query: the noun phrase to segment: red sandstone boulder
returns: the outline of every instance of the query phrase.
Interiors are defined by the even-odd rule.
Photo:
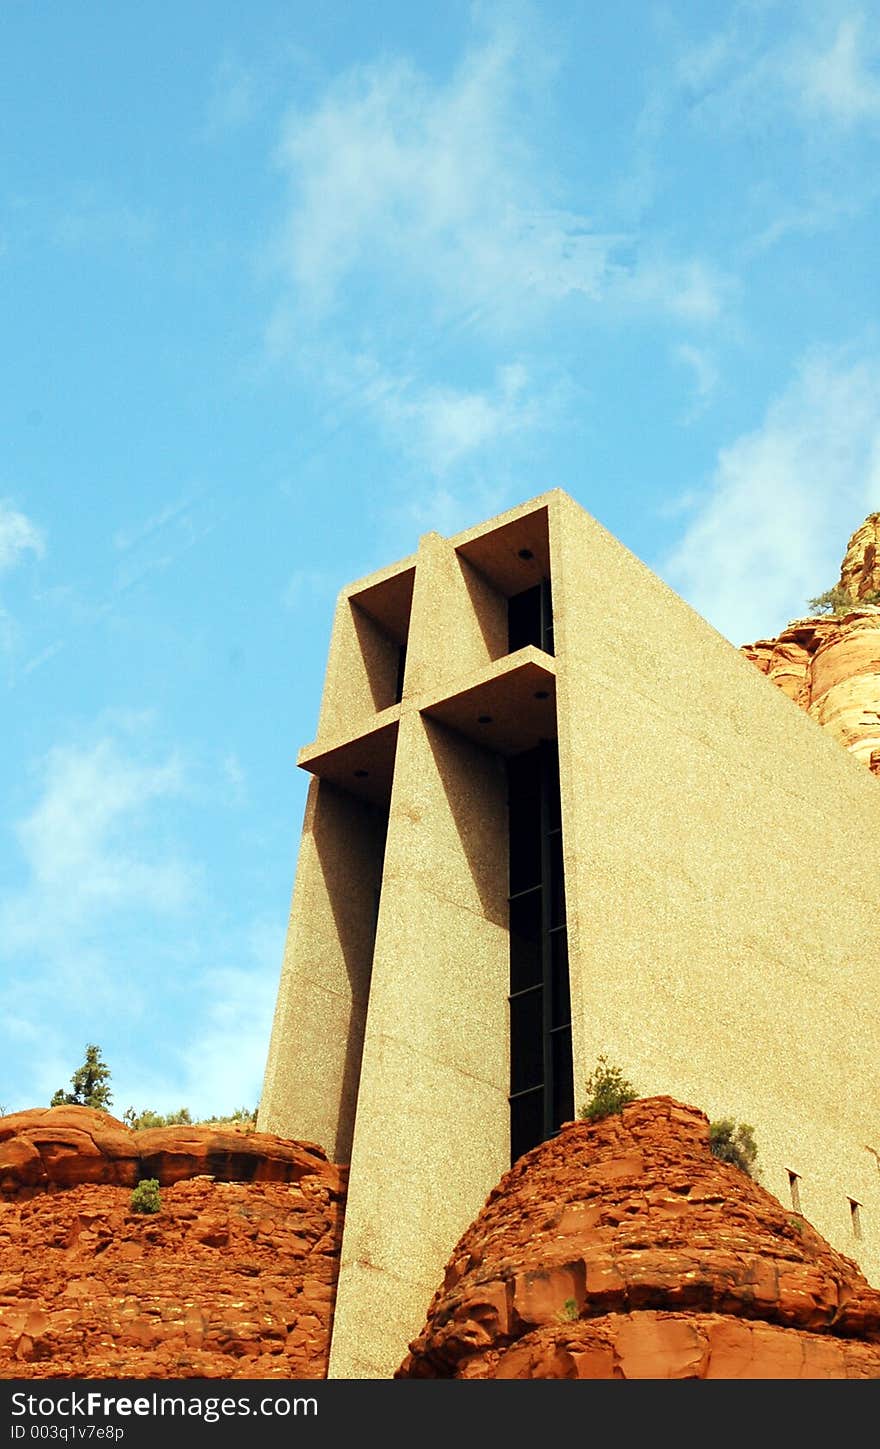
[[[704,1113],[662,1097],[638,1101],[598,1123],[573,1123],[526,1155],[506,1174],[458,1245],[428,1312],[427,1322],[396,1376],[421,1378],[880,1377],[880,1292],[870,1287],[854,1262],[833,1250],[812,1227],[739,1169],[716,1160],[709,1148],[709,1123]]]
[[[220,1125],[178,1125],[135,1132],[109,1114],[78,1106],[33,1109],[0,1118],[0,1197],[27,1197],[87,1183],[101,1183],[132,1187],[142,1178],[156,1178],[162,1186],[204,1174],[225,1181],[294,1182],[317,1174],[337,1193],[342,1187],[341,1169],[327,1162],[324,1150],[314,1144],[291,1141],[274,1136]]]
[[[67,1106],[29,1110],[0,1118],[0,1195],[22,1194],[68,1187],[85,1182],[102,1182],[133,1186],[138,1180],[138,1156],[133,1133],[120,1121],[105,1113],[84,1107]]]
[[[340,1169],[328,1163],[323,1149],[316,1145],[282,1139],[272,1134],[238,1131],[233,1128],[205,1124],[201,1126],[177,1126],[144,1130],[135,1134],[141,1177],[155,1177],[162,1186],[204,1173],[222,1181],[293,1182],[317,1174],[338,1189],[340,1182]]]
[[[530,1333],[499,1357],[494,1378],[639,1379],[757,1379],[880,1378],[880,1348],[841,1337],[824,1337],[757,1321],[731,1319],[722,1315],[665,1313],[649,1310],[636,1312],[623,1319],[616,1315],[600,1317],[565,1328],[540,1329]]]

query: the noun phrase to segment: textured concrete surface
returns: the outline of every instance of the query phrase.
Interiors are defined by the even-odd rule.
[[[346,1219],[330,1370],[331,1377],[390,1376],[399,1361],[398,1346],[415,1332],[436,1279],[437,1268],[506,1165],[508,1150],[506,851],[498,848],[507,828],[504,772],[494,756],[413,712],[403,720],[391,812],[351,1169],[357,1184]]]
[[[318,726],[318,740],[355,733],[357,724],[369,725],[371,716],[392,704],[397,673],[398,649],[408,630],[410,604],[400,581],[409,579],[415,562],[410,557],[343,589],[338,598],[332,631]],[[384,584],[391,600],[384,624],[378,621],[376,597]]]
[[[320,1144],[333,1160],[346,1162],[350,1157],[373,952],[376,900],[380,885],[385,824],[385,812],[328,782],[313,780],[310,787],[258,1124],[260,1130],[286,1136],[285,1123],[300,1122],[300,1136]]]

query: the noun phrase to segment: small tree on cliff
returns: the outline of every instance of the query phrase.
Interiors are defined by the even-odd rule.
[[[808,600],[809,607],[816,613],[829,614],[840,616],[858,608],[862,605],[880,603],[880,592],[874,591],[867,594],[858,599],[853,598],[847,591],[838,584],[816,597]]]
[[[624,1078],[620,1068],[609,1063],[606,1055],[601,1055],[598,1059],[596,1068],[586,1081],[587,1100],[580,1110],[580,1118],[590,1121],[595,1121],[622,1111],[623,1107],[638,1098],[638,1092],[631,1082]]]
[[[725,1118],[710,1123],[710,1149],[714,1156],[720,1160],[735,1165],[750,1176],[757,1176],[755,1167],[758,1151],[754,1136],[754,1128],[749,1124],[736,1122],[732,1119]]]
[[[81,1105],[107,1112],[113,1099],[108,1085],[111,1074],[110,1070],[101,1057],[101,1050],[97,1045],[87,1044],[84,1063],[74,1073],[71,1078],[72,1092],[66,1092],[60,1088],[51,1099],[50,1106],[69,1105]]]

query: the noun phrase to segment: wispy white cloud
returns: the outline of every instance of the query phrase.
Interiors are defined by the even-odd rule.
[[[389,523],[403,537],[412,537],[413,532],[436,531],[447,536],[452,535],[471,525],[481,517],[491,516],[518,501],[518,489],[511,490],[509,483],[480,477],[454,483],[440,482],[420,490],[394,506],[390,511]]]
[[[712,87],[739,50],[742,38],[737,34],[736,21],[729,17],[725,28],[710,35],[707,39],[691,45],[681,51],[676,62],[675,73],[678,84],[684,89],[694,94],[704,93]]]
[[[697,258],[641,258],[638,238],[557,204],[563,185],[529,143],[518,106],[534,57],[534,43],[508,23],[468,50],[447,83],[434,83],[404,59],[354,68],[330,86],[311,112],[292,111],[285,123],[277,160],[291,187],[291,204],[278,255],[294,287],[300,315],[326,315],[343,297],[347,283],[371,273],[393,293],[404,297],[416,287],[427,290],[436,326],[467,314],[470,326],[521,330],[534,325],[554,305],[575,299],[661,314],[683,310],[699,322],[716,317],[722,300],[708,269]]]
[[[178,1000],[187,1010],[187,1021],[172,1044],[157,1035],[148,1054],[125,1051],[134,1021],[150,1021],[153,1032],[161,1032],[163,1018],[149,999],[144,1000],[131,973],[116,963],[116,986],[80,954],[77,973],[54,972],[30,984],[0,982],[0,1034],[7,1048],[0,1063],[23,1055],[27,1067],[12,1078],[0,1073],[0,1098],[12,1111],[47,1102],[58,1086],[66,1086],[86,1040],[96,1040],[95,1021],[115,1018],[116,1048],[111,1051],[103,1033],[99,1038],[112,1071],[113,1112],[120,1116],[128,1106],[168,1112],[186,1105],[194,1116],[221,1115],[242,1106],[255,1107],[261,1091],[283,947],[284,921],[256,919],[218,938],[181,945],[180,963],[192,981],[192,990]],[[65,1001],[67,1009],[62,1019],[47,1006],[52,999]],[[82,1038],[71,1048],[71,1021]],[[166,1012],[174,995],[173,983],[168,982]],[[206,968],[203,961],[210,956],[216,964]]]
[[[152,573],[162,572],[175,564],[179,556],[193,547],[216,528],[222,516],[217,503],[216,490],[206,486],[200,486],[164,505],[146,518],[117,530],[113,537],[113,545],[120,557],[116,567],[112,595],[103,607],[111,607],[116,597],[130,590]]]
[[[18,1062],[13,1087],[18,1107],[44,1101],[71,1076],[71,1033],[83,1042],[96,1039],[95,1021],[114,1022],[114,1031],[123,1041],[149,1013],[160,960],[174,959],[168,931],[181,923],[201,888],[200,871],[175,845],[162,818],[187,788],[182,763],[173,753],[151,759],[141,720],[120,717],[112,731],[110,719],[89,741],[55,746],[36,766],[34,803],[12,828],[19,850],[20,885],[8,888],[0,907],[0,1033],[5,1043],[0,1062]],[[9,1085],[0,1082],[0,1091],[9,1096]],[[39,1053],[27,1049],[38,1038]]]
[[[440,387],[427,388],[420,398],[395,400],[389,415],[393,425],[403,422],[408,428],[414,425],[425,455],[433,471],[442,473],[464,456],[530,425],[534,415],[524,395],[527,379],[525,368],[516,364],[501,369],[495,394]]]
[[[334,598],[339,588],[339,579],[337,574],[330,570],[303,567],[296,569],[288,578],[281,593],[281,602],[286,609],[295,610],[307,608],[319,602],[327,602]]]
[[[422,480],[426,471],[438,481],[465,465],[473,470],[490,458],[495,470],[536,432],[552,428],[564,414],[574,389],[565,379],[518,359],[496,364],[486,386],[455,386],[433,381],[417,363],[384,364],[375,354],[347,352],[340,347],[328,345],[303,350],[301,365],[313,382],[317,380],[332,401],[331,409],[335,417],[354,412],[370,421],[404,467],[415,465]],[[285,603],[298,605],[306,589],[313,594],[333,584],[313,569],[297,569],[285,594]]]
[[[707,349],[698,347],[690,343],[680,343],[673,348],[672,357],[691,372],[694,392],[694,398],[686,418],[690,421],[706,408],[717,389],[719,378],[718,367],[711,352]]]
[[[225,57],[214,74],[207,110],[205,133],[206,139],[213,139],[230,132],[238,131],[252,120],[258,109],[259,97],[258,81],[254,72],[230,57]]]
[[[161,1063],[153,1068],[149,1057],[124,1063],[113,1079],[114,1109],[120,1115],[129,1106],[166,1113],[186,1106],[195,1119],[232,1112],[241,1107],[254,1108],[260,1099],[283,945],[283,926],[269,927],[257,922],[241,935],[239,964],[228,964],[194,974],[199,1001],[182,1045],[172,1053],[162,1055]],[[56,1086],[63,1078],[57,1073],[46,1081]]]
[[[0,573],[12,571],[28,553],[41,557],[45,554],[45,540],[43,531],[7,499],[0,499]],[[0,648],[7,654],[12,652],[15,646],[18,632],[16,622],[12,614],[0,598]]]
[[[173,831],[180,804],[197,805],[203,788],[175,751],[155,748],[156,722],[148,711],[104,716],[84,741],[57,745],[37,764],[32,802],[15,825],[22,880],[0,906],[0,1048],[0,1063],[21,1062],[13,1081],[0,1079],[0,1096],[21,1108],[45,1100],[68,1080],[85,1040],[99,1040],[113,1071],[114,1111],[132,1105],[167,1111],[185,1104],[201,1115],[255,1104],[260,1088],[283,944],[283,919],[228,924],[220,902],[210,900],[202,866],[179,848]],[[244,769],[231,752],[214,764],[212,800],[222,782],[233,801],[245,788]],[[186,1015],[173,1042],[161,1035],[169,1009]],[[132,1053],[128,1046],[135,1031],[155,1034],[150,1053]],[[163,1001],[155,999],[158,981],[163,981]]]
[[[163,914],[179,910],[192,896],[196,880],[192,867],[166,846],[157,844],[149,829],[151,805],[179,795],[184,787],[183,765],[173,755],[154,765],[125,753],[113,738],[104,737],[89,745],[56,746],[42,762],[40,798],[15,828],[27,880],[20,892],[9,895],[0,909],[0,950],[11,956],[42,949],[48,956],[60,942],[68,955],[77,948],[77,932],[92,941],[107,918],[124,909]]]
[[[681,260],[647,252],[629,266],[617,265],[609,271],[607,297],[623,315],[656,315],[699,326],[716,322],[738,290],[736,279],[708,260]]]
[[[123,552],[164,530],[170,525],[188,520],[196,495],[190,494],[166,504],[143,521],[117,530],[113,537],[113,545],[119,551]]]
[[[723,28],[696,47],[683,46],[658,104],[667,121],[675,105],[683,101],[692,130],[728,137],[750,137],[756,146],[753,181],[742,194],[739,254],[745,261],[796,235],[807,236],[838,229],[867,212],[880,195],[880,184],[868,150],[880,119],[880,31],[846,0],[759,7],[746,2],[731,7]]]
[[[132,203],[99,181],[72,182],[42,193],[19,193],[5,198],[5,224],[3,242],[12,254],[17,249],[47,245],[65,252],[107,251],[114,248],[122,248],[130,252],[140,251],[152,245],[161,231],[156,211]]]
[[[880,359],[874,357],[853,361],[838,353],[816,352],[804,361],[790,385],[772,402],[760,427],[721,450],[712,480],[680,541],[660,565],[664,577],[703,615],[736,644],[775,633],[793,617],[808,613],[807,602],[837,579],[844,542],[869,511],[880,507]]]
[[[748,240],[744,248],[746,258],[763,253],[785,238],[799,234],[808,236],[834,229],[844,221],[857,217],[879,188],[876,179],[872,179],[856,191],[842,186],[831,189],[821,186],[802,200],[793,200],[782,195],[776,185],[772,188],[758,186],[752,189],[752,203],[756,210],[761,210],[768,218],[762,228]]]
[[[64,640],[56,639],[39,651],[22,665],[21,672],[25,676],[40,668],[61,652],[64,647]]]
[[[512,86],[516,43],[509,33],[469,55],[448,86],[436,86],[404,59],[355,68],[336,82],[310,114],[291,114],[286,122],[278,160],[293,184],[294,200],[284,244],[285,260],[299,293],[326,307],[349,272],[363,265],[398,268],[425,278],[458,306],[502,296],[512,281],[527,284],[535,270],[545,276],[553,254],[563,256],[568,226],[536,220],[546,210],[532,185],[513,132],[504,125]]]
[[[387,517],[418,512],[428,527],[461,526],[477,514],[487,495],[506,497],[506,486],[541,433],[572,423],[578,387],[569,357],[548,353],[545,340],[554,327],[570,339],[574,327],[657,324],[699,337],[722,322],[737,296],[736,282],[719,263],[618,222],[617,203],[580,180],[578,196],[540,149],[540,88],[532,85],[535,63],[551,67],[535,16],[527,24],[496,15],[489,32],[474,35],[450,73],[438,79],[397,56],[350,69],[285,118],[276,160],[289,192],[275,250],[281,297],[265,336],[274,362],[292,357],[311,382],[333,400],[333,427],[342,408],[373,427],[400,463],[398,477],[388,486]]]
[[[67,1091],[74,1063],[70,1061],[64,1034],[68,1022],[47,1009],[48,998],[42,999],[38,1005],[21,990],[20,982],[0,984],[0,1011],[2,1018],[3,1061],[7,1064],[7,1072],[0,1081],[0,1096],[8,1111],[24,1110],[37,1105],[48,1105],[54,1092],[62,1085]]]
[[[545,418],[550,399],[532,388],[527,368],[520,361],[498,367],[491,389],[468,389],[420,382],[417,378],[391,374],[372,358],[360,358],[361,400],[396,447],[401,447],[438,477],[471,455],[528,431]]]
[[[240,805],[244,801],[247,791],[247,780],[246,773],[236,753],[228,752],[221,761],[221,768],[222,774],[228,785],[231,804]]]
[[[197,1114],[218,1114],[242,1106],[255,1107],[262,1087],[283,946],[284,924],[277,921],[254,921],[243,936],[239,964],[223,965],[202,974],[200,981],[200,998],[204,1005],[193,1036],[181,1054],[179,1097]]]
[[[751,128],[765,126],[768,117],[782,112],[811,128],[831,124],[844,130],[880,119],[880,40],[875,16],[869,21],[861,9],[845,3],[790,5],[781,23],[773,24],[774,9],[740,3],[730,8],[722,27],[697,45],[683,45],[674,67],[674,82],[687,99],[695,124]]]
[[[846,128],[865,122],[880,122],[880,37],[877,12],[868,23],[864,13],[856,10],[845,14],[839,21],[830,42],[818,37],[811,45],[805,40],[795,44],[790,55],[783,59],[783,72],[804,112],[819,121],[830,121]]]
[[[0,572],[10,568],[20,561],[22,555],[30,551],[41,558],[45,551],[45,540],[43,532],[23,513],[15,508],[9,500],[0,499]]]

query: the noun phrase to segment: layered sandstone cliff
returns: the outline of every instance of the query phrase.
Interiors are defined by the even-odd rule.
[[[872,595],[880,593],[880,512],[871,513],[850,539],[841,569],[840,586],[851,598],[862,601]]]
[[[573,1123],[523,1157],[505,1176],[459,1243],[428,1311],[427,1322],[396,1376],[415,1378],[880,1378],[880,1293],[870,1287],[854,1263],[831,1248],[815,1231],[737,1167],[720,1162],[710,1152],[708,1120],[703,1113],[667,1098],[642,1099],[598,1123]]]
[[[795,620],[774,639],[760,640],[741,649],[770,679],[871,770],[880,775],[880,604],[866,602],[880,592],[880,513],[872,513],[850,539],[837,586],[839,594],[854,601],[851,608],[835,616],[821,615]]]
[[[344,1207],[344,1171],[327,1162],[321,1149],[263,1134],[207,1127],[173,1127],[134,1133],[107,1114],[69,1107],[35,1110],[0,1119],[0,1377],[173,1378],[322,1378],[326,1373]],[[145,1176],[161,1183],[161,1212],[149,1216],[130,1211],[132,1185]]]
[[[134,1187],[142,1178],[155,1178],[162,1187],[202,1174],[226,1181],[294,1182],[315,1175],[339,1192],[343,1170],[327,1162],[324,1150],[312,1143],[297,1142],[227,1124],[177,1125],[134,1132],[108,1113],[77,1106],[32,1109],[0,1118],[0,1197],[20,1199],[88,1183]]]

